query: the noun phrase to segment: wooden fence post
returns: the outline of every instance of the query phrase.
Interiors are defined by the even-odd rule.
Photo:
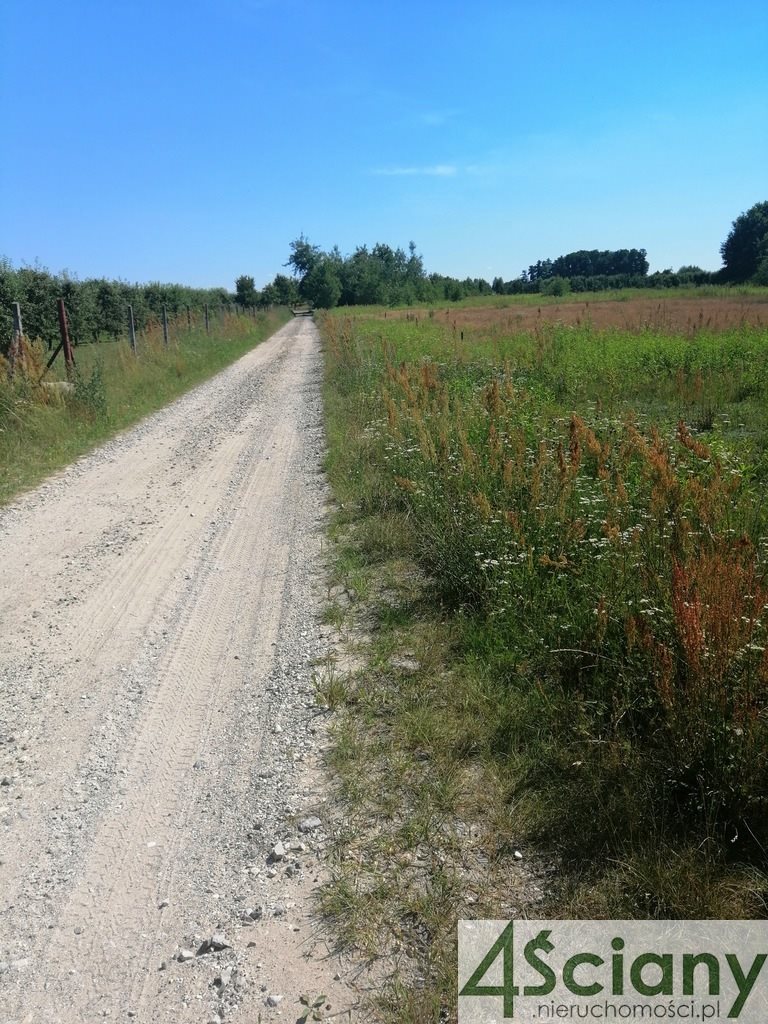
[[[162,306],[162,312],[163,339],[165,347],[168,347],[169,343],[169,334],[167,310],[166,304]]]
[[[129,339],[132,351],[136,355],[136,337],[134,316],[132,304],[128,304],[128,315]]]
[[[22,318],[21,313],[20,304],[17,302],[13,302],[13,322],[14,340],[20,338],[23,334]]]
[[[57,302],[59,327],[60,331],[62,348],[63,348],[66,372],[68,378],[71,377],[74,365],[74,359],[71,342],[69,334],[67,316],[63,298],[59,298]]]
[[[207,335],[210,329],[209,318],[209,306],[207,302],[205,305],[205,328]]]
[[[192,327],[191,318],[191,314],[189,305],[186,305],[187,327],[190,332]]]
[[[20,305],[18,302],[13,302],[13,336],[9,347],[8,356],[10,367],[10,374],[13,376],[15,366],[18,361],[23,358],[23,349],[22,344],[23,332],[22,319]]]

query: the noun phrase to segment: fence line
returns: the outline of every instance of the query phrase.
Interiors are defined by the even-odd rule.
[[[67,374],[69,378],[75,365],[74,348],[79,344],[101,344],[102,340],[92,341],[72,338],[68,315],[63,298],[59,298],[56,303],[60,340],[55,349],[51,338],[47,339],[48,352],[52,352],[46,367],[46,371],[52,366],[59,353],[63,351]],[[15,368],[20,366],[24,356],[24,348],[22,342],[24,335],[21,304],[15,301],[12,305],[13,334],[8,345],[4,347],[0,338],[0,355],[5,348],[12,376]],[[212,313],[216,313],[221,326],[225,326],[227,316],[249,316],[256,320],[260,308],[253,306],[244,307],[236,303],[227,303],[213,308],[207,303],[194,312],[202,313],[206,335],[210,335]],[[152,315],[144,320],[143,331],[155,325],[162,329],[163,345],[169,347],[172,326],[179,330],[184,311],[179,310],[174,317],[169,317],[167,305],[163,304],[159,319]],[[142,333],[142,327],[138,325],[132,302],[127,304],[122,337],[126,337],[134,354],[138,353],[138,338]],[[190,332],[199,325],[191,307],[186,304],[186,330]],[[116,341],[121,336],[106,332]]]
[[[186,305],[181,307],[173,314],[169,313],[167,304],[162,305],[158,312],[152,310],[144,317],[140,319],[137,311],[132,303],[125,303],[124,328],[119,332],[112,327],[103,327],[99,329],[97,338],[72,335],[72,327],[70,322],[69,328],[73,346],[101,343],[105,336],[116,339],[122,335],[130,341],[130,320],[133,313],[134,329],[138,335],[154,323],[164,328],[164,341],[167,327],[168,333],[185,315],[187,329],[192,330],[198,323],[199,317],[209,334],[214,316],[222,325],[228,316],[248,316],[256,319],[260,310],[267,310],[273,307],[242,306],[237,303],[229,303],[216,306],[205,304],[197,308]],[[20,303],[14,301],[11,306],[12,329],[10,342],[7,338],[0,338],[0,352],[8,352],[12,344],[24,333],[21,327],[22,312]],[[43,340],[49,351],[54,347],[49,326]],[[64,300],[59,299],[53,308],[58,312],[58,303]],[[90,333],[95,328],[87,328]]]

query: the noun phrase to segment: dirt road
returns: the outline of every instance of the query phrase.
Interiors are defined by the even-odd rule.
[[[315,767],[323,723],[313,700],[312,659],[322,653],[323,632],[317,623],[321,526],[326,498],[321,471],[320,347],[314,323],[295,320],[231,368],[0,512],[0,1021],[80,1024],[107,1018],[144,1021],[296,1020],[299,993],[326,993],[335,1013],[352,1000],[314,930],[307,900],[319,871],[315,854],[323,842],[322,787]]]

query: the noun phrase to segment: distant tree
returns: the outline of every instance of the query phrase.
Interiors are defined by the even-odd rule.
[[[724,265],[723,276],[726,280],[737,282],[747,281],[763,269],[762,264],[768,257],[768,201],[756,204],[736,219],[728,236],[721,246],[720,250]]]
[[[64,301],[67,314],[70,336],[73,343],[78,344],[96,340],[98,336],[98,325],[95,295],[95,290],[89,287],[89,282],[81,282],[66,274],[62,274],[60,280],[60,296]]]
[[[7,257],[0,257],[0,355],[7,355],[13,334],[12,303],[19,301],[17,275]]]
[[[505,293],[505,289],[504,282],[502,278],[497,276],[493,280],[492,285],[492,289],[493,293],[500,295]]]
[[[309,240],[302,233],[298,238],[290,243],[291,254],[285,266],[291,267],[293,274],[300,279],[304,278],[312,269],[321,257],[322,253],[319,247],[310,244]]]
[[[571,284],[569,279],[561,276],[554,276],[542,282],[540,289],[541,294],[551,296],[563,296],[571,291]]]
[[[579,276],[588,277],[600,275],[612,276],[624,274],[629,275],[643,275],[647,273],[649,266],[645,249],[623,249],[621,250],[581,250],[561,256],[553,261],[546,261],[535,266],[543,270],[538,272],[538,279],[557,276],[568,278]]]
[[[240,305],[246,307],[251,307],[257,305],[258,301],[258,294],[255,287],[255,282],[253,276],[242,275],[237,278],[235,283],[236,291],[236,302]]]
[[[286,275],[277,274],[272,282],[264,288],[261,294],[260,305],[282,305],[289,306],[294,304],[298,301],[299,293],[296,282]]]
[[[422,257],[417,254],[417,249],[415,241],[409,241],[409,256],[407,262],[406,272],[409,280],[415,283],[420,282],[424,275],[424,270]]]
[[[752,279],[753,283],[763,285],[768,285],[768,236],[766,236],[760,245],[759,250],[759,262],[755,273]]]
[[[320,308],[329,309],[337,305],[342,293],[342,286],[337,269],[330,259],[324,258],[314,264],[312,268],[302,281],[302,295],[306,298],[315,306]]]
[[[56,301],[59,296],[59,281],[41,266],[19,268],[16,274],[16,299],[21,305],[24,331],[28,338],[42,340],[50,347],[59,341],[59,334]]]

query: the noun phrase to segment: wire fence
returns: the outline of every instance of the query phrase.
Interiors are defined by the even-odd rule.
[[[127,340],[133,352],[137,355],[142,334],[161,330],[163,345],[168,346],[174,335],[202,330],[209,334],[218,327],[223,327],[228,316],[244,317],[257,319],[259,307],[230,303],[215,305],[205,303],[199,307],[187,304],[181,309],[170,311],[166,304],[162,305],[157,316],[151,313],[138,322],[133,303],[126,303],[123,318],[123,331],[116,330],[114,320],[110,331],[103,334],[110,340]],[[1,340],[7,343],[0,345],[0,353],[7,357],[11,377],[24,359],[24,339],[43,341],[50,354],[46,367],[46,372],[62,352],[68,376],[75,365],[75,349],[78,345],[97,343],[104,340],[104,336],[77,337],[72,331],[64,298],[56,300],[56,319],[58,326],[58,344],[47,330],[47,338],[31,337],[25,334],[23,310],[19,302],[12,303],[12,327],[10,338]]]

